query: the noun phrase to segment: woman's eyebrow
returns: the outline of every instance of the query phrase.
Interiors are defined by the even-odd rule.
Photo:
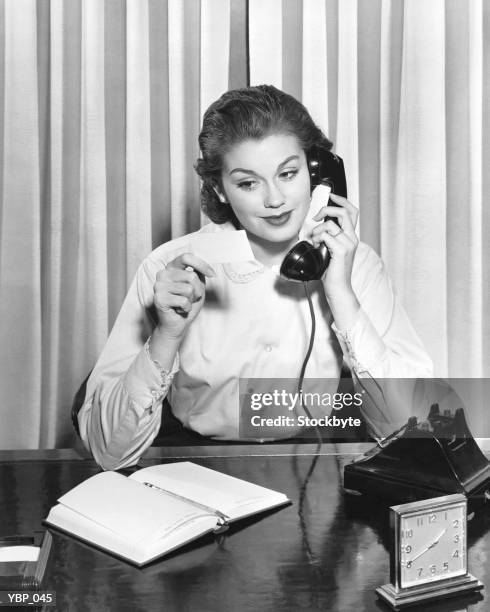
[[[256,175],[255,171],[247,169],[241,168],[235,168],[229,172],[230,175],[234,173],[239,172],[247,174],[251,174]]]
[[[292,155],[287,158],[280,164],[279,164],[278,168],[280,168],[286,165],[291,161],[295,160],[295,161],[299,160],[299,156],[297,155]]]
[[[258,174],[254,171],[249,169],[239,168],[235,168],[229,172],[230,175],[236,172],[239,172],[247,174],[257,175]],[[299,156],[297,155],[291,155],[278,165],[278,169],[283,167],[293,160],[299,160]]]

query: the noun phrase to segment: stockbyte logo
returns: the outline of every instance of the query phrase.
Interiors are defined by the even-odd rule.
[[[305,379],[300,390],[297,379],[240,379],[239,384],[239,433],[241,438],[259,440],[294,438],[316,438],[319,431],[329,438],[355,439],[360,432],[361,425],[368,432],[377,432],[380,428],[387,432],[400,431],[410,423],[410,436],[415,437],[447,437],[459,439],[471,434],[482,439],[490,438],[490,421],[487,417],[487,399],[490,394],[490,379],[381,378],[362,377],[354,375],[349,379]]]
[[[315,429],[319,427],[328,430],[328,435],[345,435],[346,431],[360,427],[362,423],[359,410],[363,403],[363,393],[355,391],[351,392],[338,392],[338,379],[305,379],[302,391],[297,389],[297,381],[293,379],[245,379],[240,381],[240,437],[246,439],[275,439],[295,437],[299,435],[313,438],[317,435]]]

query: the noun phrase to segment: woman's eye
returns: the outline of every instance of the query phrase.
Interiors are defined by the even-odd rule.
[[[280,178],[284,180],[290,180],[294,178],[297,175],[298,171],[297,169],[292,169],[294,170],[287,170],[280,173]]]
[[[258,181],[250,180],[246,180],[239,183],[238,182],[238,187],[243,190],[248,191],[252,190],[255,186],[257,182]]]

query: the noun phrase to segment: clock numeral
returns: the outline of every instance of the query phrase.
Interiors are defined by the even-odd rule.
[[[457,528],[458,526],[459,528],[459,519],[454,519],[453,522],[453,527]]]
[[[417,520],[417,526],[422,526],[424,524],[423,517],[418,517]]]
[[[410,553],[412,551],[412,547],[410,545],[406,545],[408,546],[405,546],[405,551],[406,553]]]
[[[413,537],[413,531],[412,529],[408,529],[406,530],[402,530],[402,538],[409,538]]]
[[[407,561],[406,564],[406,568],[409,569],[412,567],[412,561]]]
[[[429,566],[429,568],[431,575],[435,575],[436,573],[436,565],[432,564],[434,565]]]
[[[455,558],[458,558],[459,556],[459,550],[457,549],[453,552],[452,556]]]
[[[454,543],[458,543],[460,539],[460,537],[457,533],[454,537]]]
[[[423,567],[419,567],[418,570],[418,575],[419,577],[422,576],[423,570],[424,568]]]
[[[429,515],[429,522],[431,523],[436,521],[436,513],[435,515],[434,513]]]
[[[445,572],[449,571],[449,564],[446,562],[444,562],[443,565],[443,572]]]

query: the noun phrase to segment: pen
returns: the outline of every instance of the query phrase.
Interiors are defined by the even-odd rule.
[[[215,533],[219,533],[226,530],[228,527],[228,522],[231,518],[218,510],[195,501],[187,498],[176,493],[162,488],[149,482],[142,482],[146,486],[152,488],[165,493],[183,501],[192,503],[192,504],[217,516],[219,520],[218,523],[218,529],[215,530]]]

